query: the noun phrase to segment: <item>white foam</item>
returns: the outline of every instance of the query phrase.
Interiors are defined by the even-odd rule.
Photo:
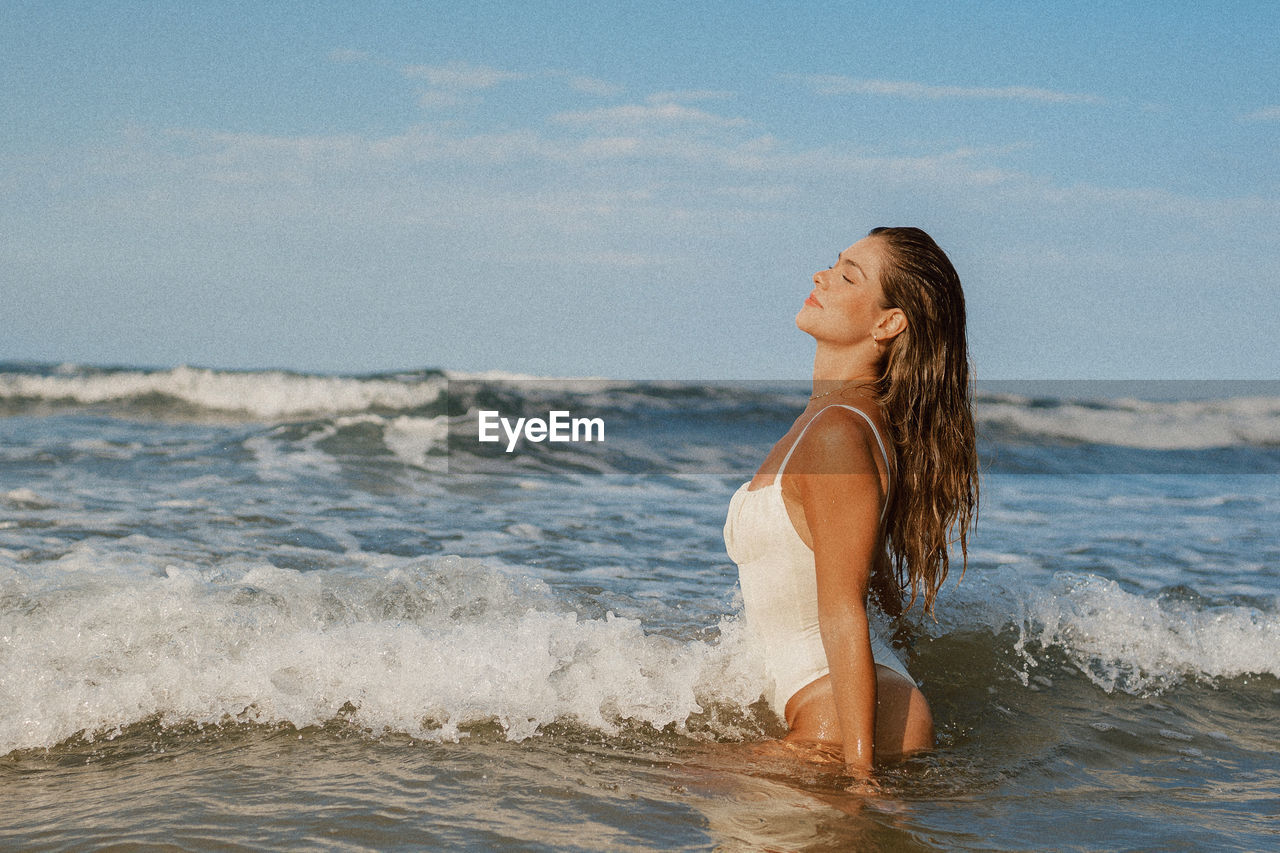
[[[1127,591],[1115,581],[1088,574],[1058,572],[1047,585],[1022,582],[1016,567],[1003,567],[980,576],[970,575],[955,590],[947,620],[951,625],[978,620],[997,632],[1012,625],[1019,635],[1015,647],[1024,665],[1020,673],[1025,683],[1044,652],[1053,650],[1066,656],[1071,663],[1104,690],[1143,694],[1164,689],[1187,679],[1213,679],[1262,674],[1280,676],[1280,598],[1266,611],[1243,605],[1208,606]]]
[[[119,459],[129,459],[144,446],[137,442],[130,442],[126,444],[119,444],[99,439],[80,439],[71,441],[67,446],[77,451],[100,458]]]
[[[449,424],[446,416],[426,418],[403,415],[390,418],[369,413],[336,418],[332,423],[321,425],[298,438],[291,438],[291,428],[287,426],[277,427],[268,434],[252,436],[243,440],[243,445],[254,454],[256,472],[262,479],[282,481],[308,475],[333,476],[341,470],[340,462],[318,445],[346,428],[368,423],[380,428],[384,445],[404,465],[442,472],[448,466],[444,454],[432,455],[432,450],[443,450],[447,448]]]
[[[543,533],[541,529],[535,525],[523,522],[513,524],[509,525],[505,528],[505,532],[516,538],[528,540],[538,540],[543,538]]]
[[[526,382],[535,381],[544,387],[567,388],[577,388],[589,390],[597,389],[603,385],[608,386],[626,387],[632,383],[622,380],[610,380],[600,377],[543,376],[497,370],[471,372],[445,369],[444,374],[449,380],[495,382]]]
[[[267,419],[313,415],[357,413],[379,408],[401,410],[417,408],[435,402],[451,380],[524,384],[524,393],[579,394],[581,404],[598,406],[635,405],[655,411],[688,406],[681,398],[639,392],[634,398],[628,392],[638,387],[628,381],[565,377],[553,378],[497,371],[473,372],[446,371],[444,375],[411,374],[371,377],[340,377],[269,371],[221,371],[183,366],[159,371],[127,370],[104,372],[65,364],[49,374],[0,373],[0,399],[27,399],[95,404],[134,400],[159,394],[211,412],[240,413]],[[1184,401],[1155,401],[1123,399],[1033,405],[1030,398],[1009,394],[982,395],[976,407],[980,428],[1008,428],[1021,435],[1150,449],[1195,449],[1241,445],[1268,446],[1280,445],[1280,398],[1263,396]],[[646,387],[689,388],[689,383],[646,383]],[[720,461],[714,452],[699,447],[689,452],[707,454],[707,462]]]
[[[1003,426],[1027,435],[1147,449],[1200,449],[1241,445],[1280,445],[1280,399],[1272,397],[1244,397],[1213,400],[1181,401],[1153,401],[1118,399],[1094,404],[1070,402],[1044,407],[1029,406],[1028,399],[1010,394],[981,399],[976,409],[979,429]]]
[[[0,374],[0,398],[31,398],[45,400],[70,400],[83,404],[131,400],[153,394],[162,394],[211,411],[244,413],[263,418],[277,418],[297,415],[363,411],[371,407],[406,409],[434,403],[446,385],[445,380],[435,377],[406,379],[356,378],[296,374],[276,371],[256,372],[230,372],[180,366],[163,372],[123,371],[107,373],[79,373],[64,371],[54,375]]]
[[[396,564],[357,572],[298,572],[265,565],[227,565],[213,569],[98,554],[86,545],[69,555],[56,578],[40,582],[0,565],[0,708],[0,755],[19,748],[50,747],[78,733],[109,736],[130,723],[157,716],[165,723],[213,724],[235,719],[313,725],[334,718],[349,702],[354,722],[376,731],[391,730],[425,738],[457,738],[460,725],[495,719],[512,739],[526,738],[553,720],[570,718],[611,733],[625,719],[678,727],[710,701],[746,707],[761,695],[762,679],[737,622],[725,621],[718,642],[685,642],[646,633],[638,620],[622,618],[584,619],[557,608],[549,592],[540,582],[509,578],[475,561],[452,558]]]
[[[256,472],[261,479],[269,481],[287,481],[302,476],[334,476],[340,471],[340,465],[334,458],[316,446],[318,442],[333,435],[336,431],[336,425],[327,425],[294,442],[284,443],[276,440],[275,436],[281,433],[283,428],[274,429],[272,435],[253,436],[244,440],[243,445],[254,454]]]
[[[26,509],[37,510],[55,508],[57,504],[26,487],[11,490],[0,495],[0,501],[9,506],[16,509]]]
[[[440,468],[444,463],[436,464],[429,454],[431,450],[447,448],[449,421],[443,416],[428,418],[400,416],[384,421],[383,440],[388,449],[404,464],[424,468]]]

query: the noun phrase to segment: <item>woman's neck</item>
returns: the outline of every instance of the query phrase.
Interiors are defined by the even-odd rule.
[[[851,347],[835,347],[819,342],[813,363],[813,380],[814,392],[827,391],[840,385],[861,382],[869,384],[875,382],[878,377],[877,366],[863,349]]]

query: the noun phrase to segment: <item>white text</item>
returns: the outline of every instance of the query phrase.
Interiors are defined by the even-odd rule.
[[[549,410],[547,419],[537,418],[519,418],[513,423],[495,410],[479,410],[478,415],[478,441],[486,443],[500,442],[499,426],[507,439],[506,452],[513,452],[521,435],[528,441],[538,443],[545,441],[554,442],[604,441],[604,423],[602,418],[575,418],[566,410]]]

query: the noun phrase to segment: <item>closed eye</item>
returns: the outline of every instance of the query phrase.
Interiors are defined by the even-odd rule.
[[[843,256],[838,256],[836,263],[829,268],[833,269],[837,266],[843,263],[858,269],[861,271],[857,264],[851,261],[847,261]],[[851,284],[856,284],[853,280],[846,272],[842,272],[841,277],[847,282]]]

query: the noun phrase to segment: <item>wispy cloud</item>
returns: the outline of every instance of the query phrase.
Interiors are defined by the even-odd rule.
[[[368,53],[361,50],[345,48],[333,49],[328,55],[329,61],[340,63],[354,63],[370,61],[373,57]]]
[[[924,84],[910,81],[850,78],[842,75],[793,75],[806,84],[817,94],[837,96],[842,95],[872,95],[923,100],[968,99],[1007,100],[1065,104],[1101,104],[1106,100],[1095,95],[1068,92],[1025,86],[981,87]]]
[[[443,89],[473,91],[490,89],[504,82],[524,79],[524,74],[461,62],[452,62],[447,64],[438,66],[424,65],[412,65],[404,67],[403,74],[407,77],[417,79],[425,79],[431,86]]]
[[[646,97],[646,102],[651,104],[688,101],[725,100],[732,98],[735,93],[723,90],[696,89],[692,90],[666,91],[654,93]]]
[[[552,116],[552,120],[560,124],[590,127],[600,130],[632,130],[650,127],[742,127],[751,123],[742,117],[724,116],[679,102],[690,97],[687,93],[660,93],[648,97],[644,103],[634,103],[583,111],[563,112]],[[701,97],[708,97],[708,93],[701,93]]]
[[[524,234],[604,233],[613,226],[636,245],[645,242],[633,220],[643,214],[647,236],[712,232],[752,216],[762,220],[808,216],[800,199],[813,192],[849,197],[868,210],[896,209],[896,199],[926,197],[967,210],[1053,211],[1074,221],[1088,222],[1093,211],[1103,217],[1184,221],[1275,222],[1278,212],[1272,200],[1229,199],[1214,205],[1156,190],[1117,189],[1056,181],[1011,166],[1012,148],[920,144],[867,148],[846,142],[824,145],[771,134],[760,122],[732,114],[733,92],[699,89],[656,93],[592,109],[558,112],[500,132],[484,132],[461,121],[424,121],[390,134],[349,134],[294,137],[184,130],[157,133],[143,129],[95,162],[108,185],[121,189],[110,210],[97,208],[105,221],[121,210],[147,211],[160,223],[198,218],[229,223],[293,222],[301,233],[340,231],[356,220],[392,229],[460,229],[458,210],[479,234],[517,217]],[[564,71],[516,73],[483,66],[458,64],[393,68],[415,81],[420,106],[446,107],[472,102],[506,81],[551,82],[561,105],[594,102],[563,89],[592,90],[607,98],[614,90],[598,80],[581,86]],[[866,91],[912,97],[1033,97],[1055,101],[1040,90],[971,89],[826,77],[805,79],[835,91]],[[622,241],[587,249],[625,253],[633,250]],[[1280,109],[1269,106],[1252,114],[1259,120],[1275,120]],[[505,184],[496,191],[491,175],[502,164]]]
[[[471,98],[456,91],[444,89],[427,89],[418,96],[417,105],[427,110],[456,107],[474,102],[476,98]]]
[[[1242,117],[1244,121],[1261,122],[1280,121],[1280,105],[1270,105],[1259,109]]]
[[[569,87],[576,91],[586,94],[604,97],[614,97],[622,93],[623,87],[597,78],[582,76],[570,76],[567,81]]]
[[[1046,205],[1058,211],[1120,211],[1133,218],[1169,217],[1197,222],[1277,221],[1280,209],[1274,200],[1258,197],[1204,199],[1155,188],[1119,188],[1085,184],[1064,185],[997,165],[1007,148],[954,148],[922,153],[868,153],[839,148],[801,148],[767,135],[738,141],[715,135],[695,137],[679,131],[619,137],[602,136],[593,129],[573,140],[529,130],[469,134],[449,122],[380,138],[347,134],[296,137],[173,129],[156,135],[142,131],[125,149],[112,150],[97,166],[122,186],[137,184],[139,208],[177,192],[225,200],[228,218],[288,208],[303,216],[328,206],[337,209],[354,204],[356,196],[367,198],[367,215],[378,218],[395,213],[379,201],[399,197],[403,208],[417,210],[430,196],[421,189],[444,187],[431,163],[453,163],[451,192],[470,193],[468,206],[479,207],[493,188],[483,180],[495,164],[550,163],[571,171],[559,173],[568,189],[545,186],[529,196],[530,210],[537,212],[536,199],[561,191],[564,206],[578,198],[583,221],[635,207],[658,175],[658,186],[684,188],[677,195],[708,199],[748,184],[756,202],[766,207],[816,176],[841,175],[857,184],[860,192],[956,192],[968,197],[981,188],[988,198],[1042,212]],[[597,191],[629,196],[606,210],[594,189],[599,177],[594,165],[612,161],[622,164],[608,169],[609,181]],[[625,163],[646,160],[646,168],[630,174]],[[202,207],[187,201],[182,206],[185,216]],[[650,207],[657,212],[663,201],[655,196]],[[536,167],[527,174],[530,181],[539,181]],[[689,171],[690,162],[708,167]],[[545,223],[559,221],[548,213]]]

